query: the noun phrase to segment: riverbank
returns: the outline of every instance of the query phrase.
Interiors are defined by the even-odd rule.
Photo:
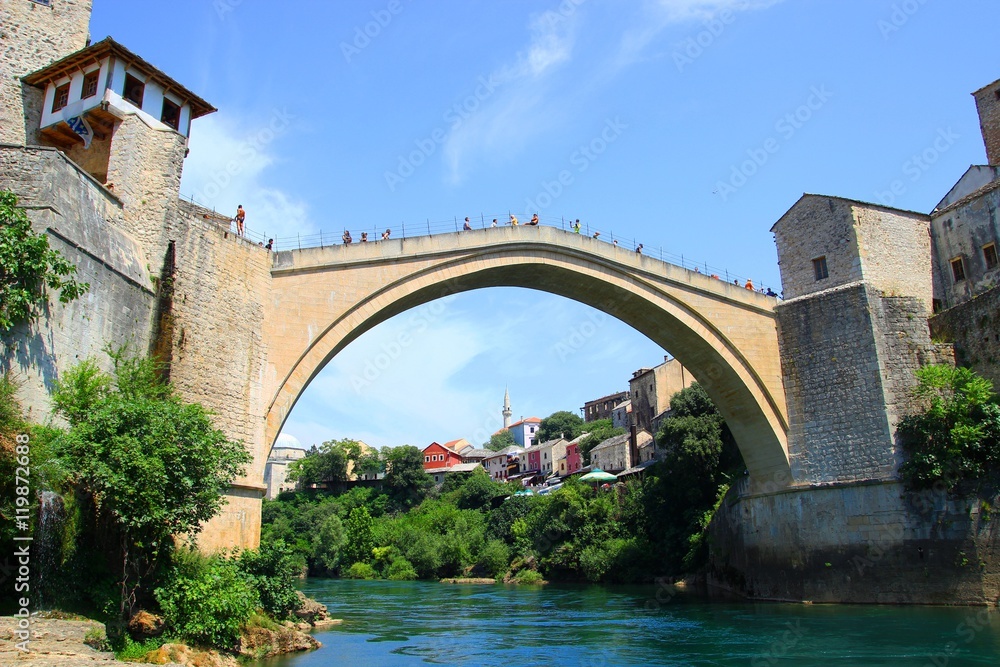
[[[113,653],[102,649],[106,645],[104,624],[90,619],[74,620],[58,618],[33,618],[30,626],[31,636],[26,643],[18,633],[20,619],[4,615],[0,620],[0,665],[17,665],[21,667],[76,667],[133,665],[137,662],[123,662],[116,659]],[[323,617],[297,623],[290,622],[270,628],[253,627],[243,632],[240,643],[240,657],[247,659],[258,659],[315,650],[323,644],[306,632],[313,630],[323,630],[340,624],[343,620],[326,618],[323,606]],[[177,643],[167,643],[142,658],[141,663],[182,667],[239,667],[240,661],[235,656],[212,650],[201,650]]]

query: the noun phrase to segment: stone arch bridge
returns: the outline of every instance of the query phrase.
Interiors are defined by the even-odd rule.
[[[788,427],[781,372],[774,298],[582,235],[548,227],[521,226],[493,228],[403,239],[277,252],[271,270],[271,290],[265,307],[263,341],[267,354],[263,387],[266,417],[264,452],[255,452],[258,472],[297,399],[327,362],[361,334],[394,315],[451,294],[484,287],[511,286],[542,290],[592,306],[632,326],[675,356],[706,389],[728,422],[743,454],[751,479],[790,479],[787,440]]]

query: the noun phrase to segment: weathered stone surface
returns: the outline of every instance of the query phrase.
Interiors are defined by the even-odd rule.
[[[930,319],[931,336],[936,340],[946,341],[954,344],[957,364],[971,368],[981,375],[991,380],[996,390],[1000,392],[1000,285],[956,306],[941,312]]]
[[[141,610],[130,618],[127,626],[128,630],[132,637],[138,640],[148,637],[155,637],[161,635],[164,629],[165,621],[161,616],[155,615],[145,610]]]
[[[95,621],[74,621],[34,618],[31,625],[32,637],[28,645],[28,652],[19,651],[15,645],[22,640],[15,637],[18,619],[11,617],[0,617],[0,665],[24,667],[71,667],[114,666],[127,664],[115,660],[113,654],[96,651],[83,642],[88,632],[103,632],[104,625]]]
[[[194,667],[239,667],[239,661],[232,656],[219,654],[215,651],[205,651],[192,648],[182,644],[166,644],[144,656],[141,662],[146,664]]]
[[[306,622],[311,624],[318,620],[322,620],[327,618],[327,607],[315,600],[306,596],[300,591],[295,591],[299,601],[299,606],[294,612],[295,616]]]
[[[710,583],[757,598],[822,602],[997,605],[1000,600],[1000,555],[996,548],[1000,535],[1000,517],[991,511],[1000,498],[992,498],[989,505],[977,499],[956,499],[934,490],[908,494],[897,481],[840,485],[830,485],[726,498],[710,526]]]
[[[20,78],[86,46],[92,4],[91,0],[60,0],[47,6],[34,2],[15,0],[6,0],[0,4],[0,143],[35,143],[34,134],[41,116],[41,92],[22,84]],[[25,106],[22,91],[27,91],[30,102]]]
[[[258,627],[252,628],[241,636],[239,653],[244,656],[259,659],[283,654],[316,649],[323,645],[320,642],[303,631],[311,628],[310,624],[304,623],[305,628],[297,628],[279,627],[273,630]]]

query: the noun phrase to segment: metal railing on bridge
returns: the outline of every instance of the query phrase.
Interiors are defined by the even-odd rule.
[[[648,246],[635,238],[615,233],[612,227],[598,227],[581,221],[577,230],[577,221],[561,217],[540,215],[538,224],[588,236],[632,252],[641,247],[641,253],[671,264],[745,287],[749,279],[756,291],[777,297],[777,290],[746,275],[690,258],[660,246]],[[380,242],[388,230],[388,240],[464,231],[465,217],[453,219],[405,223],[385,226],[375,225],[368,227],[355,226],[344,230],[350,232],[352,244],[364,242]],[[333,233],[322,231],[313,234],[289,236],[271,236],[247,224],[242,235],[248,241],[262,246],[271,241],[273,251],[344,245],[344,232]],[[511,214],[517,219],[519,226],[530,226],[531,215],[509,212],[495,215],[479,214],[474,220],[470,215],[470,228],[477,229],[511,226]],[[367,241],[362,241],[362,234],[366,234]],[[184,198],[197,204],[193,198]],[[231,228],[235,233],[235,222]]]

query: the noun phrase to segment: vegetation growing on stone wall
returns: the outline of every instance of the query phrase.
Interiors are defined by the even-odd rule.
[[[171,637],[232,651],[236,636],[263,614],[283,620],[300,604],[294,583],[304,562],[279,540],[264,545],[260,550],[206,557],[176,545],[175,538],[196,533],[201,523],[216,513],[233,478],[250,459],[241,443],[230,441],[211,425],[209,414],[200,406],[182,402],[169,384],[161,381],[154,362],[113,354],[115,373],[105,374],[92,362],[84,362],[63,375],[53,401],[70,425],[68,431],[28,424],[16,400],[15,387],[8,376],[0,378],[0,483],[3,487],[0,547],[13,554],[15,533],[33,535],[32,601],[104,619],[110,644],[121,656],[139,658]],[[14,481],[19,437],[28,441],[31,474],[28,527],[21,527],[6,519],[15,516],[14,491],[6,486]],[[161,635],[153,639],[127,622],[135,609],[144,610],[133,619],[161,612]]]
[[[942,485],[950,492],[960,486],[979,485],[1000,477],[1000,409],[991,382],[967,368],[944,365],[929,365],[917,370],[918,385],[915,390],[917,396],[925,401],[926,409],[921,413],[905,417],[900,423],[898,429],[908,459],[899,470],[907,487],[916,490]]]
[[[49,247],[48,240],[44,233],[36,233],[32,230],[30,221],[24,210],[17,207],[17,198],[12,192],[0,191],[0,334],[5,333],[18,324],[28,320],[47,302],[46,287],[58,292],[60,302],[67,303],[77,298],[89,289],[89,284],[76,281],[73,277],[77,268],[65,259],[58,251]]]
[[[703,390],[695,385],[678,394],[672,402],[673,416],[666,419],[659,435],[666,461],[647,470],[646,479],[600,490],[573,478],[549,495],[513,497],[519,484],[493,482],[483,470],[449,475],[440,490],[428,490],[419,450],[404,447],[391,461],[413,460],[412,465],[390,462],[389,472],[406,473],[379,488],[357,487],[336,495],[320,490],[285,494],[264,504],[262,544],[277,539],[289,543],[314,575],[395,579],[479,576],[514,579],[607,582],[643,581],[698,569],[704,563],[704,530],[719,499],[720,490],[734,475],[743,473],[743,462],[726,425]]]
[[[213,517],[221,507],[225,490],[251,459],[243,443],[231,441],[213,425],[203,406],[183,402],[169,384],[162,381],[155,361],[132,358],[113,352],[114,375],[102,373],[93,361],[85,361],[69,370],[58,382],[52,398],[58,412],[67,418],[71,429],[56,437],[54,444],[68,471],[66,482],[79,495],[93,497],[98,521],[109,523],[120,542],[117,576],[121,592],[119,612],[126,619],[134,612],[146,579],[154,574],[171,551],[174,537],[197,534],[202,523]]]

